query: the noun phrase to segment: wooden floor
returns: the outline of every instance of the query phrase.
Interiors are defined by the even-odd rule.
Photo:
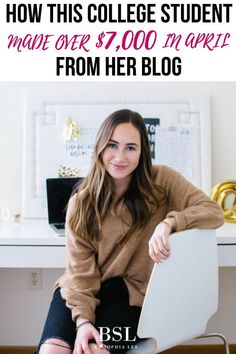
[[[182,345],[168,350],[161,353],[165,354],[224,354],[224,349],[223,345]],[[0,354],[33,354],[35,349],[34,347],[6,347],[0,346]],[[236,354],[236,344],[231,344],[230,347],[230,354]]]

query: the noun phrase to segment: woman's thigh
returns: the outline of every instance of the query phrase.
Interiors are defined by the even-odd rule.
[[[135,348],[137,328],[141,310],[141,307],[131,306],[129,304],[129,297],[128,290],[122,278],[114,278],[103,284],[100,292],[98,296],[101,302],[96,311],[96,326],[100,332],[101,338],[105,346],[109,349],[111,353],[124,353],[128,350]]]

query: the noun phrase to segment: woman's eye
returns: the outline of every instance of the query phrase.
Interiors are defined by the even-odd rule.
[[[108,146],[108,147],[113,149],[117,148],[117,145],[113,143],[109,143]]]
[[[134,151],[135,149],[136,148],[132,146],[128,146],[127,149],[129,151]]]

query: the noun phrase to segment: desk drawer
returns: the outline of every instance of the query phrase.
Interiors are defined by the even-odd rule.
[[[0,250],[0,267],[3,268],[65,268],[66,264],[66,251],[65,246],[50,246],[32,245],[34,246],[27,245],[21,246],[23,245],[1,245]]]
[[[218,263],[220,267],[227,267],[236,266],[236,244],[231,244],[233,245],[227,244],[218,244],[217,248],[218,250]]]

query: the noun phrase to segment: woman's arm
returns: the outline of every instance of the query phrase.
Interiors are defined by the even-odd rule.
[[[169,239],[170,234],[174,232],[194,228],[215,228],[221,226],[224,222],[224,216],[219,206],[200,190],[198,189],[177,172],[165,166],[158,166],[156,172],[155,182],[164,188],[167,194],[167,213],[166,217],[162,222],[158,224],[149,242],[149,253],[154,262],[158,263],[167,258],[171,254],[170,250]]]
[[[99,348],[103,347],[99,335],[99,333],[94,326],[95,318],[95,310],[99,301],[96,296],[100,288],[101,278],[96,259],[96,247],[90,240],[86,240],[79,235],[75,234],[72,230],[69,222],[71,214],[75,207],[76,199],[76,194],[69,201],[66,218],[66,239],[67,263],[66,272],[60,283],[62,297],[66,300],[67,307],[70,308],[72,314],[72,318],[76,323],[77,332],[74,350],[73,353],[78,354],[87,353],[91,353],[88,340],[93,339]]]
[[[61,289],[62,297],[66,300],[66,304],[71,310],[72,314],[72,318],[76,323],[77,327],[84,318],[92,323],[95,321],[95,309],[99,301],[96,296],[100,288],[101,281],[101,277],[96,260],[96,250],[95,246],[91,241],[87,240],[76,234],[71,229],[69,223],[71,213],[75,206],[76,196],[73,196],[70,200],[68,207],[66,219],[66,239],[67,261],[66,273],[62,280]]]
[[[224,216],[218,204],[212,200],[202,191],[197,188],[181,175],[177,172],[166,166],[159,166],[156,178],[156,183],[160,184],[166,191],[168,200],[167,201],[167,213],[166,218],[175,218],[176,222],[176,231],[195,228],[216,228],[220,226],[224,223]]]

